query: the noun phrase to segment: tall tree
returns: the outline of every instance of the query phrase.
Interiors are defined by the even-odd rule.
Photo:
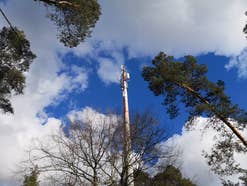
[[[19,30],[11,24],[4,12],[0,9],[1,13],[6,20],[10,27],[10,28],[3,27],[0,34],[0,105],[0,109],[4,111],[13,113],[13,109],[9,100],[11,93],[19,94],[23,93],[23,89],[25,84],[25,79],[23,72],[27,71],[35,56],[31,51],[29,41],[25,37],[24,32]],[[100,6],[96,0],[33,0],[41,2],[48,8],[48,16],[57,26],[59,32],[58,37],[63,44],[68,47],[75,47],[87,37],[89,37],[93,28],[98,20],[101,13]]]
[[[152,185],[152,180],[149,174],[143,171],[139,170],[138,170],[134,172],[134,185],[137,186],[145,186]]]
[[[177,117],[179,113],[180,103],[183,103],[189,114],[190,123],[193,123],[193,119],[201,115],[211,118],[212,127],[221,133],[221,139],[214,146],[212,150],[212,154],[204,154],[208,158],[208,162],[212,167],[214,171],[220,174],[230,174],[234,172],[238,169],[238,165],[234,163],[234,152],[247,152],[247,142],[240,131],[246,128],[247,120],[247,113],[238,107],[238,105],[232,103],[229,97],[224,92],[225,88],[223,80],[216,83],[209,81],[206,75],[207,71],[206,65],[198,64],[196,60],[193,56],[185,56],[184,61],[176,61],[172,56],[168,56],[161,51],[152,61],[153,66],[143,68],[143,77],[149,84],[149,88],[157,96],[161,95],[165,97],[162,104],[166,107],[167,112],[171,118]]]
[[[120,186],[127,186],[128,184],[125,177],[127,170],[132,169],[137,173],[134,174],[138,174],[141,170],[142,171],[150,167],[155,166],[153,162],[159,158],[167,160],[171,160],[172,158],[176,158],[175,152],[170,148],[163,154],[160,153],[157,145],[164,139],[165,135],[165,131],[161,128],[158,120],[154,113],[149,111],[139,113],[137,112],[130,114],[130,119],[131,145],[132,147],[129,160],[128,167],[126,167],[124,163],[120,164],[117,157],[124,157],[123,145],[124,137],[123,130],[123,125],[119,125],[116,131],[115,137],[113,141],[113,149],[114,155],[110,162],[112,167],[118,174],[120,178]],[[127,176],[131,184],[134,181],[129,172]]]
[[[35,163],[39,164],[39,168],[41,172],[45,172],[51,175],[53,182],[57,185],[61,184],[70,185],[90,185],[95,186],[102,185],[106,178],[104,171],[102,173],[102,168],[106,169],[107,167],[106,154],[110,149],[111,142],[113,137],[113,132],[115,123],[113,122],[114,118],[108,118],[107,122],[103,119],[97,122],[96,124],[91,121],[86,122],[76,121],[71,121],[69,130],[66,135],[62,129],[59,134],[48,137],[50,139],[48,143],[41,142],[39,147],[32,149],[32,154],[36,154],[30,158]],[[105,170],[110,176],[111,174],[110,170]]]
[[[213,117],[217,120],[221,121],[232,131],[245,147],[247,147],[247,141],[241,134],[239,131],[246,127],[247,121],[247,113],[241,109],[236,104],[232,104],[230,99],[224,92],[225,87],[224,82],[220,80],[216,83],[209,81],[206,76],[207,70],[206,65],[197,64],[196,59],[192,56],[185,56],[185,61],[183,62],[175,61],[172,56],[168,56],[162,52],[156,56],[152,62],[155,67],[143,67],[143,76],[146,81],[148,81],[150,90],[157,96],[161,95],[165,96],[163,104],[167,107],[167,112],[170,116],[172,118],[176,117],[179,113],[178,100],[185,105],[189,112],[191,118],[204,114],[209,117]],[[235,127],[231,121],[233,120],[237,122]]]
[[[179,169],[174,167],[174,166],[169,165],[171,166],[167,166],[165,170],[162,172],[157,174],[153,179],[153,185],[156,186],[177,186],[175,185],[184,186],[196,186],[190,180],[183,177]]]
[[[191,182],[191,180],[184,178],[181,173],[179,169],[171,165],[168,165],[163,171],[158,173],[152,178],[149,174],[142,171],[135,175],[135,186],[177,186],[196,186],[195,184]]]
[[[5,112],[9,112],[13,113],[13,109],[10,102],[9,98],[12,93],[18,94],[22,94],[25,83],[25,78],[22,72],[26,72],[29,69],[30,65],[35,57],[35,55],[31,52],[30,47],[29,41],[25,37],[24,33],[16,28],[11,28],[3,27],[0,31],[0,109]]]
[[[38,164],[40,172],[49,175],[53,176],[52,180],[56,183],[71,185],[91,185],[95,186],[100,185],[117,185],[126,186],[123,181],[123,176],[126,169],[123,165],[122,159],[123,159],[123,127],[121,117],[117,116],[115,114],[102,118],[98,118],[96,122],[90,117],[87,122],[78,121],[74,120],[65,136],[62,130],[60,134],[51,136],[49,139],[48,143],[42,142],[37,146],[31,149],[30,154],[30,159],[32,164]],[[132,137],[133,151],[130,160],[130,165],[136,170],[145,170],[148,166],[152,166],[151,161],[159,157],[156,153],[159,153],[155,147],[163,138],[163,133],[156,124],[157,120],[152,116],[147,113],[145,114],[137,114],[132,124]],[[166,155],[162,154],[162,158],[171,158],[172,151],[168,151]]]
[[[101,14],[100,6],[97,0],[33,0],[38,1],[43,3],[48,9],[48,16],[57,26],[59,32],[58,37],[63,44],[68,47],[73,47],[77,46],[80,42],[84,41],[86,37],[89,37],[91,33],[93,28],[98,20]]]

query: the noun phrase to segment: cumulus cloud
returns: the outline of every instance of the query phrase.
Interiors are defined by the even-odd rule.
[[[145,0],[101,1],[103,14],[94,31],[91,39],[74,49],[65,49],[56,38],[56,27],[45,16],[46,9],[36,2],[28,0],[10,0],[5,2],[3,8],[13,24],[24,30],[31,43],[32,50],[37,54],[37,58],[26,75],[27,79],[26,87],[23,95],[12,97],[12,103],[15,111],[14,115],[0,115],[0,148],[5,149],[0,152],[0,166],[5,168],[0,170],[0,185],[8,180],[16,164],[24,155],[24,150],[30,143],[32,138],[45,136],[59,130],[60,122],[57,118],[50,118],[42,111],[45,106],[59,102],[67,92],[78,90],[82,91],[86,89],[88,84],[88,69],[71,66],[71,72],[58,73],[65,67],[57,53],[64,55],[69,51],[80,57],[90,56],[98,62],[97,73],[104,83],[118,82],[118,75],[120,71],[120,65],[124,63],[124,58],[121,49],[127,46],[129,57],[137,57],[141,55],[153,55],[162,50],[170,54],[178,56],[186,54],[192,54],[196,55],[209,52],[230,56],[238,56],[246,45],[246,41],[242,33],[242,29],[245,23],[245,17],[244,13],[247,8],[247,2],[243,0],[220,0],[216,2],[211,0],[205,2],[194,0],[188,1],[172,0],[162,1],[164,0],[149,1]],[[192,163],[193,158],[199,156],[201,146],[211,143],[206,141],[201,144],[188,146],[188,144],[199,140],[199,135],[184,130],[182,136],[174,136],[173,139],[180,145],[188,148],[184,156],[186,161],[198,167],[197,177],[200,183],[206,183],[202,176],[205,169],[201,170],[199,166],[205,166],[199,157],[199,164]],[[238,57],[231,61],[229,67],[236,66],[240,69],[240,76],[246,73],[245,66],[242,62],[245,58]],[[192,176],[187,168],[182,168],[188,176]],[[6,25],[3,19],[0,19],[0,26]],[[102,51],[107,51],[109,55],[102,55]],[[218,180],[213,176],[212,180]]]
[[[183,162],[177,162],[181,167],[181,171],[183,175],[190,178],[194,182],[198,185],[203,186],[216,186],[221,185],[221,181],[219,177],[209,170],[211,169],[206,162],[206,160],[201,153],[204,151],[209,152],[215,142],[215,136],[219,136],[218,135],[215,130],[211,128],[205,128],[206,124],[208,127],[210,124],[207,118],[201,118],[196,119],[193,128],[189,130],[185,127],[183,129],[181,135],[176,134],[161,145],[160,146],[162,149],[162,145],[165,149],[168,146],[175,146],[182,151],[179,158]],[[239,162],[242,168],[247,169],[247,161],[246,154],[237,154],[235,157],[236,161]],[[228,178],[233,181],[237,181],[239,176],[233,176]],[[165,163],[160,160],[159,164]]]
[[[33,164],[38,165],[40,169],[44,168],[45,169],[51,165],[50,158],[47,158],[47,154],[43,152],[40,148],[45,149],[51,153],[64,158],[64,154],[71,155],[78,157],[82,161],[91,156],[91,152],[84,157],[86,155],[83,153],[88,153],[88,149],[92,144],[92,149],[95,154],[99,153],[99,150],[102,154],[98,163],[103,165],[105,170],[109,172],[113,169],[110,164],[106,163],[106,159],[111,152],[112,149],[108,149],[108,140],[113,133],[115,129],[119,124],[120,116],[113,114],[105,114],[101,113],[90,107],[86,107],[80,110],[73,110],[67,114],[67,116],[71,122],[80,121],[92,129],[91,134],[89,129],[84,131],[79,132],[75,130],[70,131],[70,135],[73,135],[72,141],[64,135],[61,128],[60,133],[55,133],[56,138],[53,136],[48,135],[46,136],[37,136],[36,140],[32,140],[35,142],[30,148],[30,158]],[[61,177],[66,177],[66,172],[53,171],[47,172],[41,171],[41,173],[39,176],[39,181],[40,185],[54,185],[49,178],[52,176],[61,180]],[[78,144],[84,144],[83,147],[80,147],[81,152],[76,153],[67,146],[70,142]],[[77,164],[83,170],[92,175],[92,171],[90,163]],[[108,179],[108,175],[107,175],[99,169],[98,173],[100,180],[100,185],[104,185],[103,183]],[[26,167],[31,163],[28,160]],[[86,185],[88,180],[84,179]],[[79,174],[84,172],[79,170]],[[121,159],[119,159],[119,164],[120,166]],[[59,142],[58,138],[63,140]],[[106,146],[102,147],[104,142]],[[87,141],[90,139],[93,141]],[[64,143],[68,141],[68,144]]]
[[[121,65],[125,63],[125,57],[123,53],[123,49],[119,45],[118,47],[114,41],[105,41],[99,42],[95,41],[95,38],[90,39],[85,45],[85,43],[81,44],[76,48],[68,50],[71,52],[76,56],[85,60],[90,64],[92,64],[92,61],[97,62],[93,64],[98,68],[96,68],[97,74],[101,81],[108,85],[108,84],[113,83],[119,83],[121,67]]]
[[[106,58],[103,58],[99,59],[99,65],[98,74],[99,76],[102,80],[104,82],[107,84],[113,82],[117,83],[120,81],[118,81],[120,74],[120,66],[112,61]]]
[[[156,55],[160,50],[172,55],[179,57],[189,54],[194,55],[206,54],[210,52],[214,53],[218,55],[222,55],[233,58],[239,55],[246,46],[246,39],[242,31],[247,19],[244,13],[247,9],[247,2],[244,0],[238,0],[234,1],[228,0],[217,0],[201,1],[193,0],[189,1],[171,0],[158,0],[154,1],[142,0],[133,1],[129,0],[123,1],[117,1],[112,0],[108,1],[100,1],[102,6],[102,15],[94,30],[92,39],[108,43],[113,42],[116,48],[121,48],[125,47],[128,49],[129,57],[148,56]],[[239,69],[239,76],[243,77],[246,65],[244,60],[239,60],[235,67]],[[113,67],[116,62],[108,63],[103,64],[101,70],[109,76],[113,76],[115,72],[112,71],[112,75],[108,74],[109,68],[104,67],[107,65]]]
[[[229,70],[233,68],[237,68],[238,70],[238,77],[241,78],[247,78],[247,48],[245,48],[240,54],[240,55],[232,57],[228,64],[224,67]]]
[[[219,137],[219,134],[215,130],[210,127],[210,119],[201,117],[195,120],[192,128],[188,129],[185,126],[183,129],[181,135],[176,134],[170,138],[166,141],[159,144],[159,148],[160,152],[164,154],[167,153],[167,150],[172,151],[176,154],[177,152],[179,157],[175,160],[173,156],[171,159],[160,159],[157,163],[157,168],[160,165],[167,165],[167,163],[175,163],[180,169],[183,175],[184,176],[191,179],[195,184],[202,186],[216,186],[221,185],[221,181],[220,177],[212,172],[205,159],[202,154],[203,151],[209,152],[213,146],[216,140],[215,136]],[[85,107],[82,111],[71,111],[68,115],[71,120],[78,119],[85,122],[91,121],[89,122],[96,126],[101,123],[100,121],[105,121],[111,117],[107,115],[100,113],[89,107]],[[236,154],[235,157],[236,161],[239,162],[242,168],[247,169],[247,161],[246,154]],[[238,176],[234,175],[225,179],[229,179],[233,181],[238,181]],[[155,174],[158,172],[153,168],[150,169],[152,170],[151,174]]]
[[[43,111],[44,107],[51,104],[55,104],[67,92],[80,89],[82,92],[87,86],[87,81],[88,73],[85,69],[72,66],[70,73],[66,72],[59,73],[64,67],[61,58],[57,55],[58,51],[62,51],[64,54],[69,51],[59,44],[56,38],[56,29],[45,16],[46,9],[33,1],[24,0],[26,1],[11,0],[6,2],[5,6],[3,8],[12,24],[25,31],[26,36],[31,42],[31,47],[37,58],[31,66],[30,71],[26,73],[26,87],[23,95],[13,96],[11,100],[15,112],[14,115],[8,114],[0,114],[0,147],[2,150],[0,154],[0,185],[10,184],[11,177],[16,168],[16,165],[26,156],[25,151],[32,142],[32,138],[43,138],[48,135],[59,131],[61,121],[55,118],[48,117]],[[6,23],[1,18],[0,25],[6,27]]]
[[[118,125],[119,119],[120,119],[118,115],[112,114],[105,114],[101,113],[90,107],[86,107],[81,110],[73,110],[68,113],[67,116],[72,122],[77,120],[85,123],[90,124],[93,126],[100,127],[101,129],[105,127],[104,125],[111,124]]]
[[[164,51],[169,54],[179,57],[189,54],[194,55],[206,54],[210,52],[229,57],[234,58],[242,52],[246,46],[246,39],[242,31],[247,19],[244,13],[247,8],[247,2],[244,0],[238,0],[234,1],[228,0],[220,0],[216,2],[212,0],[203,2],[195,0],[188,1],[172,0],[165,1],[161,0],[154,1],[142,0],[133,1],[129,0],[123,1],[100,1],[102,8],[102,14],[99,21],[93,31],[92,38],[88,40],[88,43],[83,45],[84,51],[80,47],[72,50],[74,54],[80,57],[84,56],[89,53],[99,62],[98,76],[106,83],[117,82],[115,77],[116,73],[115,71],[120,62],[107,58],[97,58],[102,51],[115,52],[123,48],[128,49],[128,58],[155,55],[160,51]],[[239,75],[242,76],[245,68],[244,59],[233,65],[239,69]],[[97,47],[93,46],[96,42]],[[232,65],[231,61],[229,67]]]
[[[246,41],[242,32],[245,22],[245,12],[247,8],[247,2],[244,0],[238,0],[234,1],[228,0],[224,0],[214,1],[212,0],[200,2],[196,0],[187,1],[173,0],[169,0],[165,1],[161,0],[154,1],[142,0],[133,1],[129,0],[123,1],[117,1],[102,1],[102,16],[94,31],[94,37],[100,40],[105,41],[114,40],[119,45],[129,47],[130,51],[140,54],[148,55],[156,53],[162,50],[171,54],[179,56],[186,54],[198,55],[204,53],[213,52],[227,56],[236,55],[246,46]]]

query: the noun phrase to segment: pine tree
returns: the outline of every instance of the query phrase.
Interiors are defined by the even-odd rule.
[[[195,184],[190,181],[190,180],[183,177],[179,169],[174,167],[175,166],[168,165],[164,171],[157,174],[152,178],[149,174],[142,171],[136,171],[135,174],[135,186],[195,186]]]
[[[11,28],[3,27],[0,31],[0,108],[5,112],[9,112],[13,113],[13,109],[10,102],[9,98],[12,93],[18,94],[22,94],[25,83],[25,78],[22,72],[25,72],[29,69],[30,65],[35,57],[35,55],[31,52],[30,47],[29,41],[25,37],[24,33],[16,28]]]
[[[193,124],[194,119],[199,116],[207,116],[210,120],[210,124],[221,136],[211,149],[211,153],[204,153],[208,163],[214,172],[220,175],[229,175],[245,171],[240,168],[234,157],[234,152],[243,153],[247,153],[247,142],[240,132],[246,127],[247,121],[247,113],[231,102],[230,98],[225,93],[225,89],[224,82],[220,80],[216,83],[209,81],[206,75],[207,71],[206,65],[197,63],[196,59],[192,56],[185,56],[184,61],[176,61],[172,56],[168,56],[161,51],[152,61],[153,66],[143,68],[143,77],[149,84],[149,88],[157,96],[164,96],[164,100],[162,104],[166,107],[166,111],[172,119],[173,118],[177,117],[182,103],[189,114],[189,124]]]
[[[89,37],[91,33],[93,28],[98,20],[101,14],[100,6],[97,0],[35,0],[43,3],[48,9],[48,16],[56,25],[59,32],[58,37],[63,44],[68,47],[75,47],[87,37]]]
[[[171,118],[177,117],[179,113],[179,104],[183,103],[190,115],[189,119],[192,119],[196,116],[205,115],[209,117],[213,117],[217,120],[221,121],[232,131],[245,147],[247,147],[247,142],[239,131],[246,127],[247,121],[247,113],[241,109],[236,104],[232,104],[230,99],[224,92],[225,87],[224,82],[220,80],[216,83],[209,81],[207,77],[206,78],[207,69],[206,65],[201,64],[197,64],[196,59],[192,56],[185,56],[185,61],[183,62],[175,61],[172,56],[168,56],[162,52],[156,56],[152,62],[155,67],[144,67],[143,74],[144,79],[149,83],[149,88],[157,96],[161,95],[165,96],[163,104]],[[236,127],[231,123],[231,119],[237,122]]]
[[[154,180],[153,183],[154,186],[178,186],[176,185],[183,186],[195,186],[189,179],[183,178],[183,177],[179,169],[178,169],[173,166],[168,166],[162,173],[158,173],[153,179]]]

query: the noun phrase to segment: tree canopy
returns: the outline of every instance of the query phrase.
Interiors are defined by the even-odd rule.
[[[124,164],[123,161],[125,155],[123,151],[123,123],[122,118],[114,114],[112,114],[105,118],[97,119],[97,121],[93,121],[92,116],[88,116],[88,121],[81,121],[77,119],[69,122],[68,129],[65,134],[62,128],[59,134],[46,137],[47,141],[38,141],[37,145],[31,148],[29,152],[28,160],[24,162],[23,170],[26,171],[30,165],[37,164],[43,177],[49,177],[52,182],[68,185],[85,185],[90,184],[95,186],[100,185],[120,185],[124,186],[128,185],[125,179],[126,171],[129,167]],[[132,167],[134,170],[143,171],[153,166],[152,162],[160,158],[170,162],[177,158],[175,153],[168,147],[162,154],[157,149],[157,145],[163,138],[163,131],[159,126],[159,122],[151,112],[146,112],[142,113],[137,113],[133,114],[133,120],[131,120],[131,137],[133,149],[128,165]],[[131,183],[135,180],[131,179]]]
[[[23,90],[25,82],[25,78],[23,73],[29,69],[30,65],[35,57],[35,56],[30,49],[30,45],[28,40],[25,37],[24,33],[16,28],[11,28],[3,27],[0,31],[0,109],[5,112],[9,112],[13,113],[13,109],[10,102],[9,98],[12,93],[19,94],[23,93]]]
[[[0,34],[0,61],[1,59],[0,68],[0,109],[4,111],[14,113],[9,99],[12,93],[18,94],[22,94],[25,83],[25,79],[23,72],[27,71],[35,56],[31,51],[29,41],[25,37],[24,32],[19,30],[15,26],[14,28],[2,10],[0,11],[10,26],[11,28],[3,27]],[[87,37],[89,37],[93,28],[98,20],[101,13],[100,6],[96,0],[69,0],[65,1],[59,0],[33,0],[41,2],[48,8],[48,16],[56,25],[59,31],[58,38],[66,47],[75,47]]]
[[[213,146],[210,154],[204,152],[204,155],[207,159],[208,163],[213,171],[220,175],[229,175],[241,172],[244,173],[246,170],[241,169],[234,159],[234,153],[236,152],[247,153],[247,140],[242,136],[241,131],[246,128],[247,118],[246,112],[238,107],[238,105],[232,103],[229,97],[224,93],[225,89],[224,82],[219,80],[217,83],[212,82],[206,77],[207,69],[206,65],[197,63],[196,59],[192,56],[185,56],[184,61],[176,61],[173,56],[169,56],[162,52],[160,52],[152,61],[153,66],[143,68],[143,77],[149,84],[149,88],[157,96],[164,96],[164,100],[162,104],[166,107],[167,112],[171,118],[177,117],[182,103],[189,113],[189,122],[187,126],[193,124],[193,120],[198,116],[206,116],[210,118],[210,124],[216,131],[220,133],[221,138],[218,137],[218,141]]]
[[[152,64],[155,66],[149,67],[143,67],[143,77],[149,84],[149,88],[157,96],[161,95],[165,96],[164,100],[162,104],[166,106],[166,110],[170,117],[173,118],[177,117],[179,113],[179,104],[183,103],[189,114],[190,119],[196,116],[204,115],[220,120],[225,123],[247,148],[247,142],[239,132],[239,131],[246,127],[247,121],[247,113],[238,107],[238,105],[232,103],[229,97],[224,92],[225,89],[224,82],[220,80],[216,83],[209,81],[206,75],[207,71],[206,65],[197,63],[196,59],[192,56],[185,56],[184,62],[176,61],[174,60],[173,56],[167,56],[165,53],[161,52],[153,59]],[[229,121],[233,120],[237,122],[235,126]]]
[[[48,12],[47,16],[55,23],[59,32],[58,37],[63,44],[68,47],[75,47],[81,42],[85,40],[85,38],[90,36],[92,29],[95,25],[99,18],[101,14],[100,6],[96,0],[65,0],[67,1],[59,0],[33,0],[41,2],[48,8]]]
[[[142,171],[138,172],[135,173],[135,186],[177,186],[177,185],[182,186],[195,186],[194,182],[193,184],[189,179],[184,178],[179,169],[171,165],[168,165],[164,171],[157,174],[152,178],[149,174]]]

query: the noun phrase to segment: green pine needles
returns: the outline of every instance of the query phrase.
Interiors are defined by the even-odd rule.
[[[25,82],[25,78],[23,72],[27,71],[36,56],[31,52],[29,41],[25,37],[24,33],[16,28],[11,28],[3,27],[0,31],[0,109],[5,112],[13,113],[13,109],[10,102],[9,97],[10,99],[11,94],[22,94],[24,88]]]
[[[197,63],[196,59],[192,56],[185,56],[183,61],[177,61],[171,56],[169,56],[162,52],[160,52],[152,61],[153,66],[144,67],[142,73],[144,80],[148,82],[150,90],[157,96],[163,96],[164,100],[162,104],[166,107],[167,114],[172,118],[178,117],[182,103],[189,115],[189,119],[188,128],[198,116],[205,116],[209,117],[210,121],[207,125],[211,125],[216,131],[220,133],[210,153],[204,152],[203,153],[206,158],[209,165],[214,172],[220,175],[229,175],[239,173],[245,174],[246,170],[240,168],[240,165],[235,161],[234,156],[235,152],[242,153],[247,153],[247,142],[245,138],[242,134],[247,125],[247,113],[231,102],[230,98],[225,93],[225,89],[224,82],[220,80],[216,83],[209,81],[206,75],[207,71],[206,65]]]

